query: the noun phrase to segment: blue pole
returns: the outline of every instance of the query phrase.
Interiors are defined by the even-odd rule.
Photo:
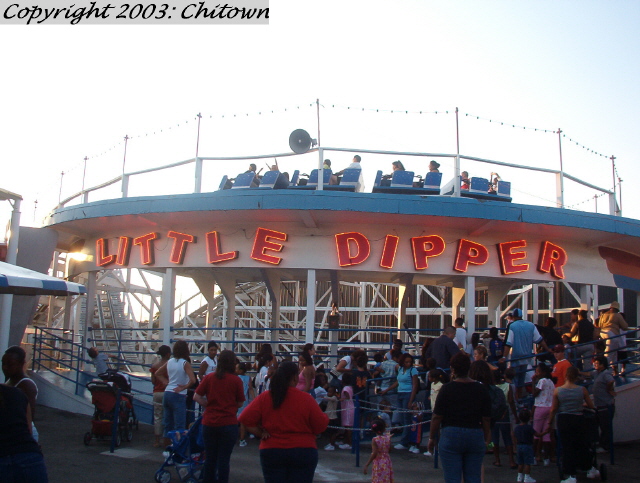
[[[354,401],[355,405],[354,410],[354,427],[353,442],[354,446],[353,449],[356,455],[356,467],[360,467],[360,408],[359,395],[356,395]]]

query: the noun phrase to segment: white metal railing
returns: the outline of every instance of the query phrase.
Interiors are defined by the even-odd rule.
[[[307,153],[318,152],[319,156],[318,168],[320,169],[319,179],[323,179],[323,160],[325,152],[343,152],[382,155],[407,156],[435,158],[452,158],[455,164],[454,179],[460,175],[460,159],[493,165],[551,174],[556,177],[556,204],[559,208],[564,206],[564,178],[580,185],[597,191],[609,196],[609,215],[621,215],[614,191],[600,187],[580,179],[561,170],[530,166],[457,154],[392,151],[349,148],[318,147],[310,149]],[[240,161],[279,158],[302,155],[291,152],[276,154],[229,157],[197,157],[157,167],[127,173],[95,186],[84,189],[64,199],[55,207],[54,211],[65,206],[69,202],[81,197],[84,204],[89,201],[89,193],[97,191],[120,182],[122,197],[127,199],[130,178],[187,165],[194,163],[194,188],[193,193],[200,193],[202,188],[202,178],[203,162],[208,161]],[[451,196],[460,196],[459,183],[455,183],[456,188]],[[317,190],[323,190],[322,183],[318,183]]]

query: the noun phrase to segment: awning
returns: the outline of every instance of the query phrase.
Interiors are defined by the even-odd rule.
[[[0,262],[0,294],[31,295],[67,295],[82,294],[86,293],[86,288],[80,284],[67,281],[31,270],[4,262]]]

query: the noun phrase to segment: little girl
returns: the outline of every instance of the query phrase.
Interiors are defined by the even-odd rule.
[[[446,374],[440,369],[431,369],[428,374],[428,379],[430,383],[430,394],[429,399],[431,409],[435,406],[436,399],[439,392],[443,385],[446,381]]]
[[[544,459],[544,466],[550,465],[550,457],[554,452],[552,445],[550,434],[547,430],[549,425],[548,418],[552,405],[555,386],[551,378],[551,372],[550,367],[543,363],[539,363],[536,368],[535,375],[535,385],[533,390],[533,394],[535,398],[533,410],[533,428],[536,433],[545,435],[541,438],[535,437],[534,453],[539,463]]]
[[[376,435],[372,441],[372,453],[363,468],[363,472],[366,476],[368,467],[373,461],[372,472],[372,483],[393,483],[393,472],[392,463],[389,455],[390,441],[390,433],[385,432],[386,426],[382,420],[376,420],[371,424],[371,429]]]
[[[355,409],[353,399],[354,391],[351,385],[352,381],[351,373],[344,373],[342,380],[344,386],[342,390],[340,398],[341,404],[341,418],[342,426],[346,428],[345,430],[344,441],[338,448],[348,450],[352,449],[351,442],[351,429],[354,423],[354,417]]]

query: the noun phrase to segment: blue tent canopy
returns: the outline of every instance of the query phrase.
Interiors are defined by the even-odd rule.
[[[67,281],[31,270],[4,262],[0,262],[0,294],[29,295],[67,295],[82,294],[86,293],[86,289],[83,285]]]

